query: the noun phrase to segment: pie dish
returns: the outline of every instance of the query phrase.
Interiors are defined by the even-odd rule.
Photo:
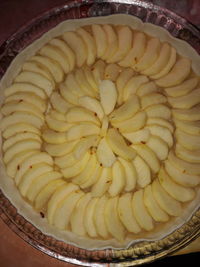
[[[63,60],[64,56],[60,51],[56,53],[63,56],[58,60],[56,57],[56,61],[60,63],[60,68],[66,73],[66,77],[62,74],[55,77],[55,82],[59,83],[59,87],[59,91],[52,92],[54,89],[54,84],[47,74],[50,70],[44,74],[44,68],[39,69],[32,62],[37,62],[41,56],[49,57],[55,61],[55,53],[49,48],[56,47],[60,47],[60,39],[51,38],[50,43],[44,45],[38,49],[38,54],[34,54],[32,59],[24,63],[22,72],[15,76],[15,82],[20,83],[31,83],[28,89],[39,93],[34,98],[35,101],[30,104],[30,98],[25,96],[25,87],[12,85],[5,90],[6,98],[5,102],[9,103],[4,105],[2,109],[4,117],[1,124],[3,130],[4,138],[9,138],[3,143],[4,157],[4,161],[7,165],[14,155],[20,151],[13,149],[13,143],[20,141],[20,149],[31,145],[31,156],[22,161],[22,166],[15,161],[11,160],[13,168],[7,168],[7,171],[14,173],[15,180],[18,187],[23,196],[27,197],[26,193],[30,191],[30,200],[36,198],[36,191],[42,189],[37,187],[39,183],[35,183],[34,190],[29,190],[33,170],[37,172],[52,172],[53,163],[52,158],[57,162],[53,175],[62,183],[64,183],[59,175],[60,171],[66,180],[75,176],[76,182],[71,181],[70,185],[59,192],[73,192],[77,194],[70,194],[70,198],[65,195],[67,201],[61,201],[63,197],[62,193],[57,193],[53,194],[48,207],[48,220],[63,230],[63,222],[61,218],[64,210],[69,209],[73,200],[74,208],[81,198],[88,200],[88,195],[92,194],[93,199],[89,203],[85,224],[88,234],[94,238],[98,237],[92,224],[90,219],[97,203],[101,206],[108,202],[107,215],[105,220],[110,221],[105,223],[108,228],[108,232],[120,242],[124,240],[124,228],[130,232],[129,228],[133,226],[133,217],[131,225],[127,225],[127,216],[128,212],[123,213],[126,207],[130,206],[131,198],[133,203],[135,220],[137,226],[132,231],[135,233],[140,230],[135,230],[138,226],[147,231],[151,231],[154,224],[152,220],[157,221],[164,221],[168,219],[168,215],[172,215],[179,216],[180,208],[183,204],[177,203],[193,200],[198,193],[198,178],[198,153],[196,158],[193,153],[188,155],[188,150],[197,152],[196,144],[198,147],[198,126],[189,123],[189,133],[185,123],[180,125],[180,120],[194,121],[198,120],[196,111],[190,111],[198,102],[199,93],[196,89],[198,82],[196,70],[199,62],[192,55],[192,69],[190,66],[190,60],[179,54],[176,59],[173,47],[162,42],[158,38],[146,36],[147,34],[137,30],[133,30],[126,25],[120,26],[105,23],[103,27],[95,22],[95,26],[87,26],[78,29],[79,33],[72,31],[64,33],[63,38],[70,47],[75,52],[75,64],[79,67],[69,74],[67,68]],[[120,41],[119,32],[127,32],[132,43],[132,35],[137,36],[141,39],[147,39],[143,46],[144,50],[141,57],[135,61],[134,67],[130,65],[126,66],[127,62],[135,52],[131,52],[131,47],[127,48],[128,40],[125,46],[123,42],[125,34],[123,37],[120,50],[114,53],[109,47],[104,48],[110,50],[106,54],[108,59],[104,67],[102,61],[94,62],[94,54],[96,53],[99,58],[106,55],[101,51],[103,44],[102,42],[98,50],[98,44],[101,40],[96,41],[95,36],[95,30],[104,28],[117,33]],[[18,135],[14,131],[15,139],[9,137],[13,135],[13,130],[8,127],[13,124],[13,117],[17,114],[18,118],[22,119],[23,124],[30,122],[37,128],[41,128],[42,113],[47,108],[41,100],[45,96],[51,96],[51,104],[53,108],[48,106],[48,113],[45,113],[46,126],[42,128],[42,134],[39,134],[33,127],[27,135],[27,128],[22,130],[26,133]],[[87,57],[87,54],[80,45],[76,47],[76,41],[83,31],[88,31],[97,47],[96,52]],[[65,143],[69,141],[77,146],[76,153],[79,164],[74,174],[74,168],[64,165],[75,158],[59,159],[56,157],[63,157],[63,150],[66,151]],[[86,177],[86,173],[94,171],[97,161],[106,174],[93,185],[92,189],[90,188],[91,184]],[[87,152],[84,156],[84,165],[80,159],[80,151],[84,148],[83,143],[88,148],[85,138],[81,145],[77,145],[82,137],[88,135],[91,142],[91,133],[94,144],[90,150],[91,154]],[[91,73],[99,77],[101,73],[98,66],[103,70],[103,78],[101,78],[96,91],[89,91],[90,85],[96,81],[89,79],[81,80],[80,72],[84,71],[85,77],[91,77]],[[184,163],[184,169],[190,176],[190,184],[186,183],[187,178],[185,178],[184,183],[180,183],[180,175],[174,175],[182,167],[179,163],[186,161],[186,156],[190,162],[188,166]],[[77,92],[70,94],[66,87],[73,89],[78,81],[82,81],[79,85],[81,89],[78,96],[82,99],[77,104],[75,96]],[[124,174],[131,162],[130,170],[134,166],[136,175],[130,179],[124,179],[129,176]],[[38,139],[38,134],[43,137],[42,149],[35,158],[32,150],[41,150],[41,139]],[[124,83],[124,73],[128,73],[127,86],[122,86],[120,91],[119,84]],[[175,122],[176,132],[176,136],[172,135],[174,124],[174,118],[179,121],[178,127]],[[162,51],[168,48],[170,59],[166,60],[168,58],[165,53],[159,53],[162,46]],[[165,168],[160,168],[160,164],[158,160],[163,161],[168,157],[168,161],[164,164]],[[96,97],[98,104],[94,104],[90,100],[95,98],[95,92],[99,93]],[[83,113],[87,123],[81,125],[81,117]],[[30,173],[23,178],[22,183],[20,180],[30,166]],[[84,169],[81,165],[87,166],[85,174],[80,176],[81,171]],[[189,96],[190,101],[185,101],[184,95],[191,92]],[[68,67],[72,71],[74,64],[72,59]],[[20,108],[17,112],[15,103],[8,102],[17,101]],[[179,164],[177,169],[171,169],[174,162]],[[189,142],[184,142],[183,132],[188,137]],[[84,108],[92,110],[94,114],[79,109]],[[82,64],[86,62],[92,65],[89,69]],[[174,148],[174,139],[178,142],[179,148]],[[155,146],[155,140],[159,140],[158,150]],[[87,85],[84,90],[81,86],[87,80]],[[116,205],[121,207],[121,212],[116,211]],[[155,110],[150,109],[156,104],[159,108]],[[112,169],[108,179],[107,172],[112,166]],[[18,129],[15,126],[15,131],[22,131],[21,125]],[[59,144],[63,144],[57,150],[54,146]],[[46,212],[39,207],[39,210],[42,215]],[[155,205],[158,212],[160,207],[160,213],[154,213]],[[183,87],[177,87],[181,82],[185,83]],[[76,38],[69,37],[69,33],[76,36]],[[180,153],[182,158],[176,156],[175,153]],[[195,139],[191,139],[190,134],[195,135]],[[166,58],[165,61],[155,59],[159,58]],[[138,47],[142,49],[143,40]],[[121,91],[123,92],[120,101],[119,94]],[[88,121],[94,122],[92,128]],[[67,130],[67,139],[63,134]],[[28,142],[22,140],[28,136]],[[168,201],[171,201],[173,205],[167,205]],[[168,145],[161,145],[162,140]],[[107,190],[109,195],[103,196]],[[128,103],[134,103],[134,108]],[[171,108],[173,116],[173,123],[171,116]],[[154,53],[149,53],[153,49],[155,48]],[[38,107],[32,108],[33,103]],[[124,54],[128,55],[124,61]],[[64,78],[64,85],[60,83]],[[182,110],[187,110],[186,115]],[[35,164],[40,167],[35,169]],[[64,101],[70,101],[68,105]],[[148,142],[151,134],[151,142]],[[81,186],[82,192],[77,186]],[[62,203],[57,206],[56,202]],[[100,235],[105,238],[106,234]],[[65,114],[64,118],[60,113]],[[163,131],[158,130],[159,126]],[[143,195],[146,195],[143,202]],[[152,106],[152,101],[156,102]],[[24,105],[27,101],[29,105]],[[135,118],[135,113],[139,118]],[[169,153],[168,150],[175,151]],[[100,202],[99,197],[103,197]],[[30,113],[35,115],[28,116]],[[79,44],[82,42],[79,38]],[[166,149],[160,149],[161,146]],[[14,174],[9,173],[11,177]],[[33,88],[35,85],[38,89]],[[133,55],[132,59],[136,59]],[[92,63],[90,61],[93,56]],[[193,166],[191,174],[191,166]],[[57,212],[57,216],[53,215]],[[190,72],[193,72],[190,77]],[[35,76],[33,79],[33,72]],[[77,90],[80,88],[76,86]],[[15,93],[21,91],[16,95]],[[81,132],[85,134],[80,135]],[[90,164],[86,165],[88,161]],[[40,206],[41,201],[38,202]],[[117,224],[119,227],[115,228]],[[65,220],[64,229],[66,224]],[[107,93],[109,87],[109,93]]]

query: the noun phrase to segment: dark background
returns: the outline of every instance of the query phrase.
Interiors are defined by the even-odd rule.
[[[73,266],[66,263],[62,262],[50,257],[35,249],[26,243],[8,228],[9,227],[0,220],[0,267],[56,267]],[[0,0],[0,45],[9,37],[25,24],[42,13],[56,6],[58,6],[68,1],[66,0]],[[149,2],[163,6],[186,18],[191,22],[200,28],[200,0],[149,0]],[[168,257],[144,266],[154,267],[158,266],[167,267],[171,264],[189,264],[192,266],[199,266],[200,253],[193,253],[184,255]]]

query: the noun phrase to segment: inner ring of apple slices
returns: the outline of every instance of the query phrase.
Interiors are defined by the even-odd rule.
[[[93,66],[77,69],[67,75],[65,80],[53,94],[50,100],[51,107],[45,117],[46,121],[46,126],[43,132],[44,148],[54,159],[55,164],[64,177],[84,190],[90,190],[94,197],[100,197],[106,192],[113,197],[122,193],[135,191],[136,189],[145,187],[152,182],[152,177],[156,175],[160,169],[161,162],[167,158],[169,151],[173,144],[173,126],[169,120],[171,117],[171,112],[166,113],[165,109],[170,110],[166,105],[167,99],[161,92],[154,82],[150,81],[146,76],[135,73],[129,68],[120,67],[116,64],[107,64],[99,59]],[[65,110],[63,114],[57,109],[61,103]],[[165,113],[158,116],[158,111],[163,112],[163,108]],[[99,66],[102,67],[100,76]]]

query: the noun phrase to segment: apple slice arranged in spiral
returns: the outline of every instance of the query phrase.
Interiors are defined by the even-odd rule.
[[[86,45],[82,38],[75,32],[69,31],[68,31],[64,33],[62,37],[66,43],[67,43],[74,53],[75,54],[75,58],[77,66],[80,67],[84,64],[87,58],[88,54]]]
[[[86,230],[84,225],[84,221],[85,211],[88,204],[91,199],[91,195],[92,194],[88,193],[84,195],[79,199],[79,200],[76,205],[71,215],[70,219],[70,223],[73,234],[74,233],[80,236],[85,236],[86,234]]]
[[[106,136],[107,141],[112,149],[114,153],[120,156],[125,159],[132,160],[136,155],[135,150],[131,147],[129,147],[126,143],[123,138],[116,129],[112,128],[111,127],[108,131],[107,138]]]
[[[138,233],[142,230],[141,229],[133,213],[132,206],[131,207],[132,194],[130,193],[126,193],[119,197],[118,206],[118,211],[120,219],[124,226],[129,232],[134,233]]]
[[[189,59],[185,58],[180,58],[182,59],[178,59],[171,71],[166,75],[159,79],[155,81],[158,86],[163,87],[169,87],[177,85],[184,81],[188,76],[191,70],[191,63]]]

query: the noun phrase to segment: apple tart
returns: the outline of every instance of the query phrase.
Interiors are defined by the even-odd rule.
[[[15,184],[25,201],[29,202],[35,210],[44,215],[50,224],[61,230],[68,230],[79,236],[101,239],[109,239],[114,238],[121,242],[130,234],[135,235],[148,232],[182,214],[188,203],[195,199],[197,188],[200,182],[200,97],[199,78],[191,66],[191,60],[178,54],[177,50],[170,44],[125,25],[94,24],[81,27],[73,31],[68,31],[48,42],[23,64],[20,72],[14,79],[11,85],[5,89],[5,99],[1,109],[2,118],[0,124],[3,140],[2,149],[4,162],[8,176],[14,179]]]

